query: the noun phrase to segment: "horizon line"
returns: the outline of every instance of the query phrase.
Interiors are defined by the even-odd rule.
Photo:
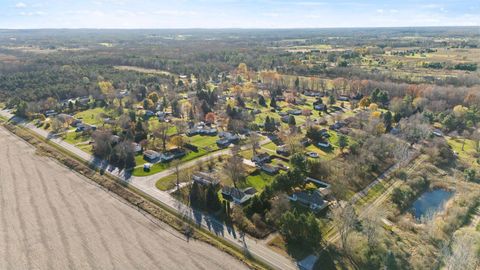
[[[128,28],[106,27],[93,28],[91,27],[70,27],[48,28],[49,27],[41,28],[4,28],[0,27],[0,31],[7,30],[311,30],[334,29],[385,29],[408,28],[456,28],[460,27],[473,28],[479,28],[480,30],[480,25],[448,25],[440,26],[436,25],[412,26],[404,25],[406,26],[354,26],[310,27],[241,27],[176,27],[162,28],[144,27],[134,28],[136,27]]]

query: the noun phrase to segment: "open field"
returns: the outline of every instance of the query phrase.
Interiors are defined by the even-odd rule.
[[[152,69],[145,68],[132,66],[116,66],[113,68],[120,70],[125,71],[133,71],[143,73],[154,74],[171,76],[173,74],[167,71]]]
[[[145,216],[121,200],[106,192],[79,176],[49,159],[34,155],[34,149],[4,130],[0,129],[0,192],[0,219],[1,223],[0,228],[0,269],[202,269],[242,269],[247,268],[234,259],[208,245],[193,241],[187,242],[184,237],[164,224]]]

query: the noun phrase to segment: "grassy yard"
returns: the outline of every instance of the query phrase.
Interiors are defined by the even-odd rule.
[[[461,161],[473,166],[475,168],[480,169],[480,165],[477,161],[477,158],[475,158],[476,152],[476,146],[475,141],[467,139],[465,139],[465,144],[463,145],[464,141],[463,138],[447,138],[448,143],[456,153],[458,153],[459,158]],[[463,146],[463,151],[462,148],[462,144]]]
[[[85,152],[89,154],[93,154],[93,146],[90,144],[79,144],[81,145],[77,145],[76,147]]]
[[[192,144],[202,149],[207,147],[211,149],[212,150],[217,150],[218,148],[216,141],[220,138],[217,136],[208,136],[194,135],[196,136],[188,137],[191,144]]]
[[[166,191],[175,188],[176,184],[176,176],[177,175],[173,174],[166,177],[162,178],[157,181],[155,185],[159,190]]]
[[[74,117],[78,119],[82,119],[83,122],[92,125],[97,125],[97,126],[102,124],[103,114],[108,115],[107,110],[106,112],[105,108],[97,107],[98,108],[89,109],[75,114]]]
[[[268,174],[262,171],[258,170],[256,170],[248,176],[246,178],[244,182],[239,185],[240,188],[252,187],[256,189],[258,191],[260,191],[264,189],[266,185],[270,185],[273,180],[274,176]]]
[[[150,171],[144,171],[143,167],[141,166],[135,168],[133,172],[134,177],[135,176],[147,176],[155,174],[160,172],[170,167],[170,163],[157,163],[152,165]],[[188,154],[179,160],[183,163],[189,161],[202,156],[208,153],[208,152],[202,149],[198,149],[200,151],[196,152],[191,151],[187,153]],[[137,163],[137,166],[146,163],[146,160],[141,163],[142,161],[140,160],[138,161],[142,164]],[[137,156],[136,159],[141,159],[143,160],[143,156]]]
[[[63,140],[66,142],[74,145],[80,143],[89,141],[91,138],[91,137],[87,135],[83,137],[81,132],[67,132]]]

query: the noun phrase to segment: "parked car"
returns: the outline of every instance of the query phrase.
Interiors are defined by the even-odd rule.
[[[315,152],[307,152],[306,155],[312,158],[319,158],[319,154]]]

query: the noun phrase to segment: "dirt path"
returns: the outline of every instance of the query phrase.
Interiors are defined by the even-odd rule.
[[[204,243],[193,241],[187,242],[184,237],[169,227],[144,215],[126,203],[69,170],[49,159],[35,155],[33,148],[0,127],[0,269],[247,269],[244,265],[228,255]]]

